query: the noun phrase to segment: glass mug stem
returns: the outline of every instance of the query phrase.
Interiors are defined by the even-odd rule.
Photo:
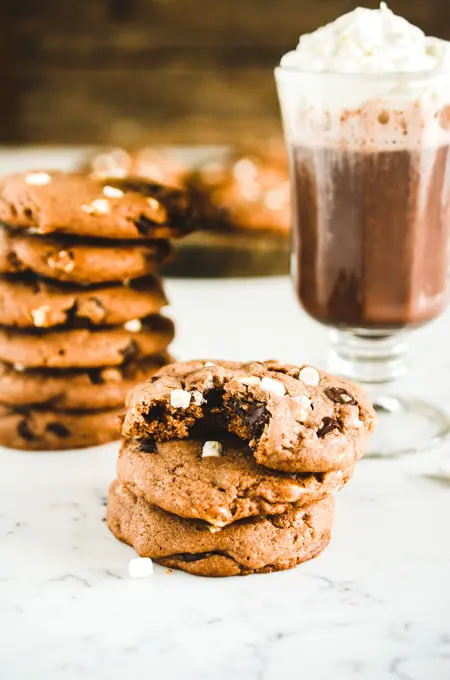
[[[408,348],[407,341],[407,333],[403,331],[391,332],[387,331],[355,330],[340,330],[334,329],[329,332],[330,344],[329,362],[332,371],[361,383],[387,383],[397,379],[406,373]]]

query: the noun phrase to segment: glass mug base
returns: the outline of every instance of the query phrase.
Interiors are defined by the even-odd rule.
[[[371,331],[360,329],[346,330],[330,330],[331,350],[329,360],[331,370],[344,377],[363,384],[371,397],[378,416],[378,428],[371,440],[368,457],[394,457],[423,451],[441,443],[450,433],[450,417],[435,405],[416,398],[391,393],[388,384],[406,373],[406,359],[408,347],[406,340],[407,332]]]

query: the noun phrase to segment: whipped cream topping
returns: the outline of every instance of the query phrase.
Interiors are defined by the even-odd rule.
[[[288,138],[309,145],[331,144],[356,148],[416,148],[450,143],[450,43],[436,38],[427,37],[422,30],[392,12],[383,2],[378,10],[358,8],[312,33],[302,36],[296,50],[285,55],[276,74],[285,131]]]
[[[312,33],[303,35],[300,39],[297,49],[285,55],[281,61],[281,66],[312,72],[355,73],[403,73],[435,71],[440,72],[450,72],[450,43],[433,37],[427,37],[423,31],[403,18],[396,15],[382,2],[379,10],[358,8]]]

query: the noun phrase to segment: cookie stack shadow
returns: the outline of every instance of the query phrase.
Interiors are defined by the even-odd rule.
[[[193,221],[189,203],[182,192],[144,181],[115,177],[103,178],[78,174],[32,172],[3,178],[0,190],[0,444],[13,448],[32,450],[52,450],[85,447],[117,439],[117,419],[122,412],[126,394],[136,382],[142,381],[168,362],[167,348],[174,336],[173,322],[160,313],[167,302],[158,268],[171,252],[170,240],[190,230]]]
[[[124,439],[117,463],[117,478],[110,487],[107,512],[107,524],[116,537],[134,547],[140,557],[150,557],[164,566],[206,576],[227,576],[269,572],[289,569],[318,555],[329,544],[334,515],[334,496],[352,476],[356,462],[363,455],[368,437],[374,428],[375,414],[369,401],[356,386],[307,366],[282,365],[277,362],[249,363],[191,361],[167,366],[130,393],[121,429]]]

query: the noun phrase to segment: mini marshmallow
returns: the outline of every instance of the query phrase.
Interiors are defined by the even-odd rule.
[[[33,319],[34,326],[39,327],[46,327],[49,317],[51,314],[51,308],[45,305],[31,311],[31,315]]]
[[[39,172],[33,173],[28,174],[25,178],[25,183],[31,186],[43,186],[48,184],[51,182],[51,178],[49,174],[44,172]]]
[[[176,389],[171,392],[170,399],[170,403],[173,408],[188,408],[191,401],[191,393],[187,391],[180,389]]]
[[[285,387],[283,383],[275,379],[265,377],[261,381],[260,385],[263,390],[275,396],[279,396],[280,397],[285,395],[286,391]]]
[[[202,458],[211,457],[220,457],[223,451],[223,447],[221,443],[217,441],[206,441],[203,446],[202,453]]]
[[[129,575],[133,578],[145,578],[149,577],[153,575],[153,563],[151,559],[147,557],[138,557],[130,560],[128,566]]]
[[[300,370],[299,375],[299,379],[305,384],[312,386],[317,386],[320,381],[320,375],[316,369],[310,366],[306,366]]]
[[[191,394],[195,405],[199,406],[206,402],[201,392],[197,390],[194,390]]]
[[[82,204],[81,209],[88,214],[99,215],[105,215],[109,213],[110,209],[109,201],[106,199],[94,199],[90,205]]]
[[[136,332],[140,332],[142,329],[142,322],[138,319],[134,319],[127,321],[124,325],[125,330],[135,333]]]
[[[73,258],[68,251],[61,250],[56,254],[50,254],[47,259],[48,265],[53,269],[59,269],[69,274],[75,267],[75,263],[73,260]]]
[[[107,186],[106,185],[103,189],[103,193],[106,197],[111,198],[121,198],[124,196],[124,192],[122,190],[115,187]]]

